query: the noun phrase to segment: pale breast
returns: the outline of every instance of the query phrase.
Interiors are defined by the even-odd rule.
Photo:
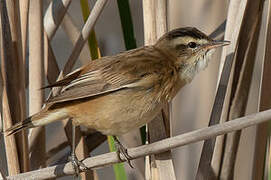
[[[151,90],[148,91],[144,90],[131,89],[127,89],[96,98],[68,107],[69,114],[74,118],[73,122],[78,125],[82,125],[87,127],[101,132],[107,135],[118,135],[126,133],[133,129],[137,128],[142,126],[154,118],[158,113],[161,109],[161,104],[157,102],[153,95]]]

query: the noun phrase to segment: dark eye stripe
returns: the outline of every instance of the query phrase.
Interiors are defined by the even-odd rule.
[[[188,45],[183,44],[180,44],[176,45],[176,50],[182,50],[188,47],[186,46]]]
[[[180,50],[178,51],[183,50],[188,48],[192,48],[193,49],[197,47],[198,45],[194,42],[190,42],[187,44],[179,44],[175,46],[176,50]]]

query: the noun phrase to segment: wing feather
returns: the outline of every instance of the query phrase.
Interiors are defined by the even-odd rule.
[[[61,82],[57,82],[49,87],[51,87],[61,84],[63,88],[60,94],[51,98],[46,102],[55,103],[70,101],[90,97],[101,95],[107,93],[124,89],[129,88],[139,87],[144,88],[151,88],[154,83],[158,81],[159,77],[156,71],[154,74],[152,66],[158,66],[162,69],[164,65],[161,62],[161,57],[158,52],[154,49],[150,47],[145,47],[144,51],[140,48],[135,50],[126,52],[125,54],[121,54],[114,56],[102,58],[100,60],[92,61],[87,65],[66,76]],[[157,58],[153,58],[154,55]],[[144,59],[141,57],[144,56]]]

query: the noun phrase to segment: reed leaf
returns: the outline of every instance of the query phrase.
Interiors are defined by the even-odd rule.
[[[91,59],[94,60],[100,58],[99,56],[100,56],[98,45],[96,37],[95,32],[96,31],[92,30],[89,36],[88,41],[89,48],[91,56]],[[85,22],[86,22],[88,17],[90,13],[88,2],[87,0],[80,0],[81,8],[84,21]]]
[[[117,163],[119,164],[114,164],[113,167],[115,174],[116,180],[126,180],[127,178],[123,163]],[[116,151],[115,144],[114,140],[112,136],[108,136],[108,140],[109,148],[111,152],[115,152]]]

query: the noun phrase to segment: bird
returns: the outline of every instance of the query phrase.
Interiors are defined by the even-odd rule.
[[[135,49],[123,52],[119,54],[111,56],[106,56],[94,61],[92,61],[67,75],[62,79],[44,88],[62,87],[60,93],[48,99],[41,111],[14,125],[5,131],[9,135],[16,133],[24,129],[32,128],[46,125],[53,122],[65,119],[71,119],[73,124],[73,137],[75,137],[75,127],[80,125],[100,132],[105,135],[112,135],[118,144],[118,152],[121,152],[129,161],[129,156],[126,150],[118,140],[117,136],[122,135],[132,130],[140,127],[154,119],[161,110],[164,104],[170,102],[181,88],[192,81],[196,74],[207,67],[211,56],[216,48],[230,44],[230,41],[219,41],[213,39],[194,27],[181,27],[165,33],[154,45],[145,46]],[[77,158],[75,154],[74,142],[71,154],[71,160],[75,169],[79,166],[84,166]]]

